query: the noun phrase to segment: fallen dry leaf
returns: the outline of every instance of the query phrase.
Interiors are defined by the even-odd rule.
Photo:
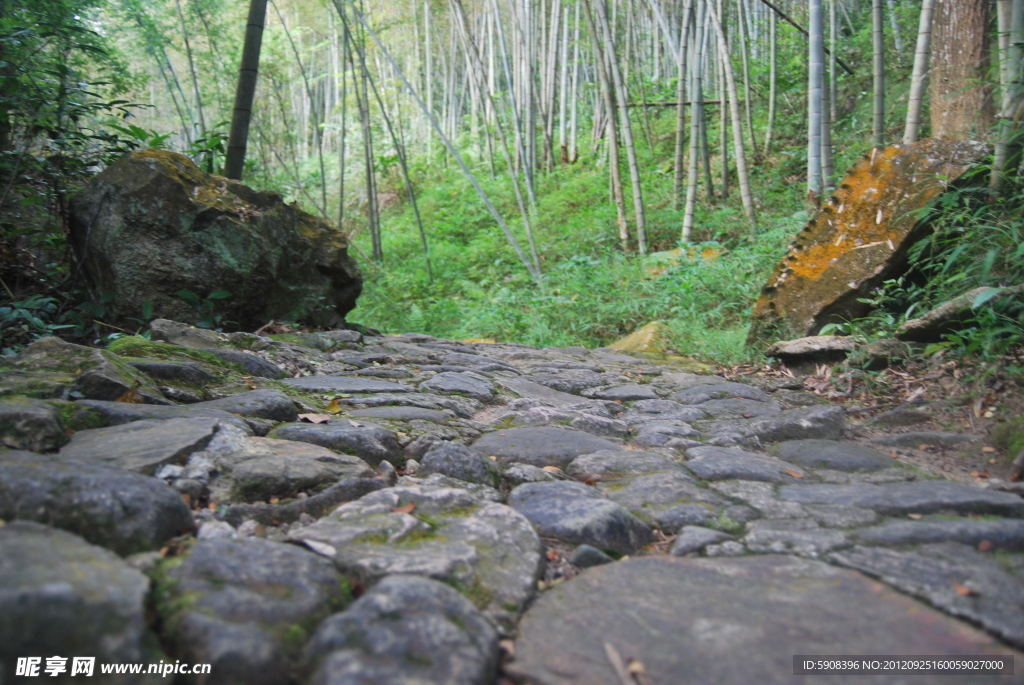
[[[562,469],[556,466],[552,466],[544,466],[543,469],[544,471],[552,473],[563,473]]]
[[[341,413],[343,410],[343,406],[339,403],[337,398],[333,398],[325,408],[326,412],[333,414]]]
[[[416,508],[416,503],[411,501],[406,504],[400,507],[394,508],[392,510],[394,513],[409,514]]]
[[[953,583],[956,593],[961,596],[974,596],[978,594],[976,590],[961,584],[954,581]]]
[[[145,403],[145,399],[137,391],[134,387],[128,390],[115,400],[114,402],[140,404]]]
[[[298,415],[299,422],[306,422],[314,424],[321,424],[328,423],[333,417],[328,414],[303,413]]]
[[[804,475],[788,468],[787,468],[785,469],[784,469],[787,474],[795,478],[804,478]]]
[[[560,555],[558,551],[554,549],[549,549],[546,554],[547,560],[552,562],[557,561]]]
[[[983,540],[977,545],[978,550],[983,552],[988,551],[992,549],[993,545],[991,541],[987,540]]]
[[[907,515],[909,519],[910,518],[914,520],[919,520],[923,519],[921,514],[916,514],[912,513]]]
[[[982,447],[982,452],[987,453],[994,453],[997,451],[996,448],[989,446],[986,446]]]
[[[489,459],[496,461],[498,460],[497,456],[493,455],[489,455]]]
[[[269,499],[269,503],[272,504],[277,504],[280,502],[280,498],[275,496]]]

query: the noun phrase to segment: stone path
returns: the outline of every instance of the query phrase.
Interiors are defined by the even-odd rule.
[[[13,682],[17,657],[92,655],[101,663],[179,661],[213,664],[203,683],[341,685],[350,683],[537,684],[813,683],[854,682],[850,676],[793,676],[793,655],[1007,655],[1024,664],[1024,499],[1004,483],[964,484],[945,481],[893,459],[882,442],[863,445],[841,407],[820,403],[792,381],[737,383],[612,351],[447,341],[423,335],[365,337],[350,330],[266,339],[243,333],[224,336],[158,320],[151,341],[126,339],[103,353],[47,338],[0,362],[0,442],[0,554],[0,683]],[[1024,682],[1024,676],[923,676],[936,683]],[[859,682],[916,684],[922,676],[884,675]],[[154,682],[143,677],[97,676],[96,682]]]

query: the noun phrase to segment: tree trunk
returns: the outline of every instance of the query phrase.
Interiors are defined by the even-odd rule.
[[[837,48],[837,15],[836,10],[837,0],[829,0],[829,21],[830,41],[829,64],[829,111],[830,119],[833,123],[837,118],[837,64],[836,60]]]
[[[873,59],[873,145],[877,148],[883,147],[885,143],[885,109],[884,36],[882,6],[882,0],[873,0],[872,13]],[[945,0],[950,2],[959,0]]]
[[[636,223],[639,254],[647,254],[645,213],[639,168],[628,109],[628,95],[616,54],[614,42],[604,4],[606,0],[593,0],[601,26],[607,59],[618,104],[621,128],[626,149],[633,193],[634,212]]]
[[[743,73],[745,116],[745,121],[751,144],[750,150],[756,160],[759,157],[756,142],[752,114],[752,92],[750,80],[749,57],[750,33],[748,19],[743,0],[738,5],[738,13],[737,22],[740,33],[739,43]]]
[[[770,25],[769,30],[769,82],[769,107],[764,148],[765,157],[769,155],[772,139],[773,127],[776,114],[777,102],[777,18],[773,11],[769,16]]]
[[[757,226],[755,209],[750,186],[743,137],[740,111],[735,80],[728,57],[729,53],[729,48],[724,30],[716,18],[712,14],[712,20],[718,39],[719,50],[723,66],[732,122],[734,151],[736,157],[737,173],[744,213],[748,222],[751,235],[756,235]],[[812,4],[821,0],[811,0]]]
[[[249,126],[252,114],[252,105],[255,93],[262,37],[265,20],[267,0],[250,0],[249,11],[233,111],[232,121],[229,135],[225,165],[225,176],[231,179],[242,180]]]
[[[681,237],[682,242],[690,242],[693,228],[697,188],[699,177],[699,160],[703,106],[701,92],[703,49],[705,43],[706,17],[708,0],[697,0],[693,55],[691,62],[691,93],[690,154],[687,184],[687,193]]]
[[[622,185],[617,128],[615,118],[615,108],[613,89],[608,73],[607,64],[601,45],[602,39],[594,17],[594,12],[589,0],[584,0],[589,27],[591,32],[594,55],[607,117],[609,164],[610,179],[612,196],[617,209],[617,222],[621,247],[624,253],[629,251],[629,236]]]
[[[675,210],[681,209],[683,202],[683,183],[684,171],[683,167],[685,143],[685,119],[687,72],[687,50],[689,46],[689,36],[692,24],[691,20],[693,0],[686,0],[686,5],[681,22],[679,45],[677,60],[677,78],[676,133],[674,163],[674,184],[673,193]]]
[[[907,116],[903,144],[908,145],[917,141],[921,118],[921,113],[925,82],[927,78],[929,58],[931,46],[932,23],[935,0],[923,0],[919,23],[919,28],[915,53],[915,59],[912,73]]]
[[[988,0],[936,0],[933,33],[933,45],[929,88],[932,137],[970,138],[981,137],[991,128],[994,113],[990,87],[985,83],[988,64]]]
[[[818,208],[824,188],[822,176],[822,113],[823,93],[822,84],[824,72],[823,55],[823,21],[822,0],[810,0],[809,6],[808,108],[807,190],[808,204]]]

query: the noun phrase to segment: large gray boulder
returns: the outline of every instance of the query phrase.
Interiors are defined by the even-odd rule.
[[[293,205],[287,205],[277,193],[255,191],[238,182],[204,173],[184,156],[166,150],[148,150],[130,153],[98,174],[71,202],[70,241],[97,291],[117,293],[108,307],[112,319],[138,316],[147,300],[166,317],[194,324],[204,316],[175,293],[185,288],[203,297],[219,289],[232,293],[230,298],[216,301],[216,312],[243,329],[252,330],[273,319],[297,320],[322,325],[336,325],[354,306],[363,284],[357,264],[347,253],[348,243],[341,231]]]

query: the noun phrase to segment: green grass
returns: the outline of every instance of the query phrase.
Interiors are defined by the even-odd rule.
[[[421,184],[419,200],[430,247],[433,282],[429,278],[411,208],[404,205],[385,214],[383,234],[384,260],[379,266],[362,261],[365,289],[350,319],[391,333],[420,332],[456,339],[484,338],[546,346],[603,346],[656,319],[669,323],[672,347],[677,353],[728,363],[751,358],[744,346],[750,311],[759,289],[806,217],[801,205],[802,189],[782,180],[778,166],[794,166],[793,156],[780,156],[781,161],[753,169],[761,225],[756,240],[748,239],[735,184],[727,201],[699,201],[694,236],[699,244],[724,250],[716,260],[647,258],[620,250],[613,205],[609,199],[607,167],[590,157],[537,178],[538,207],[533,223],[544,280],[538,286],[520,262],[466,180],[450,171]],[[663,170],[672,153],[672,116],[655,119],[653,149],[639,142],[651,253],[678,248],[683,213],[673,208],[671,171]],[[485,167],[475,170],[487,193],[511,226],[525,252],[530,250],[506,175],[491,179]],[[356,242],[364,252],[370,251],[369,237],[363,233]]]

